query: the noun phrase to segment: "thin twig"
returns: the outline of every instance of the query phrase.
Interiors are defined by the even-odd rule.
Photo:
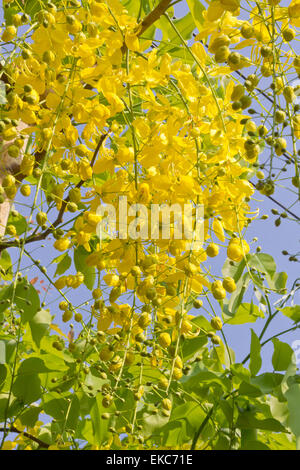
[[[46,443],[38,438],[25,431],[21,431],[16,428],[15,426],[11,426],[8,430],[10,432],[14,433],[23,434],[24,436],[37,443],[41,448],[48,449],[50,445]],[[0,432],[6,432],[7,430],[8,429],[2,428],[0,428]]]
[[[27,238],[26,240],[24,239],[16,241],[8,242],[0,244],[0,253],[3,249],[15,246],[19,246],[23,243],[26,244],[34,242],[43,240],[52,232],[53,228],[57,227],[62,221],[65,210],[69,201],[69,195],[63,201],[57,217],[55,221],[51,224],[51,228],[49,228],[43,232],[38,235],[35,235]],[[91,167],[93,167],[96,158],[102,144],[107,136],[107,134],[103,134],[100,138],[93,155],[91,162]],[[83,179],[74,187],[79,188],[84,184]]]
[[[170,6],[171,2],[171,0],[162,0],[157,6],[157,7],[148,14],[139,24],[136,29],[136,33],[137,37],[141,36],[144,32],[156,22],[166,11]],[[127,48],[126,44],[124,43],[121,50],[122,50],[123,55],[124,54]]]

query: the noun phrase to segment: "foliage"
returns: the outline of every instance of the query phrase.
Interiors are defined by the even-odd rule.
[[[247,228],[259,218],[259,208],[253,210],[258,192],[271,198],[284,171],[291,197],[299,200],[300,180],[296,144],[300,134],[300,118],[295,81],[300,73],[300,57],[293,52],[300,21],[300,0],[282,7],[279,0],[248,2],[233,0],[213,0],[206,6],[198,0],[187,0],[188,14],[175,19],[171,1],[138,0],[4,1],[5,26],[1,32],[0,123],[2,155],[9,155],[10,166],[1,170],[0,203],[14,202],[8,220],[0,219],[5,232],[0,242],[1,287],[0,292],[0,417],[3,449],[147,449],[158,448],[235,449],[299,449],[299,377],[292,348],[277,338],[287,331],[263,339],[275,316],[290,319],[290,332],[299,328],[300,308],[293,300],[299,286],[297,279],[287,291],[287,273],[278,271],[274,258],[247,241]],[[151,237],[147,219],[140,216],[132,238],[117,237],[102,225],[98,208],[112,203],[118,215],[119,197],[126,195],[128,204],[178,204],[182,209],[186,203],[204,206],[203,242],[196,241],[194,225],[190,237],[176,238],[176,224],[171,220],[170,239],[162,239],[163,226],[159,225],[159,238]],[[225,336],[230,327],[252,323],[249,355],[239,363]],[[262,369],[264,345],[273,343],[272,370]],[[288,218],[291,224],[300,222],[291,207],[278,215],[275,225]],[[30,271],[36,269],[46,286],[39,291]],[[34,251],[45,240],[44,261],[36,259]],[[222,259],[222,272],[210,266],[211,258]],[[265,322],[260,334],[253,328],[257,320]],[[138,236],[146,231],[147,239]]]

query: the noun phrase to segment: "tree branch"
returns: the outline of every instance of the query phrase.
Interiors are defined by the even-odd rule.
[[[35,442],[39,445],[39,447],[46,449],[48,449],[50,445],[42,441],[38,438],[25,431],[22,431],[18,430],[15,426],[11,426],[8,431],[11,432],[15,433],[22,434],[26,437]],[[5,432],[8,430],[5,428],[0,428],[0,432]]]
[[[137,37],[141,36],[144,32],[156,22],[166,11],[170,6],[172,0],[161,0],[157,7],[148,14],[139,24],[136,29],[136,33]],[[124,43],[121,50],[123,54],[124,54],[127,48],[125,41]]]
[[[162,16],[166,11],[169,7],[171,3],[171,0],[162,0],[153,11],[150,12],[142,21],[139,25],[137,29],[137,36],[140,36]]]
[[[69,195],[63,201],[57,217],[55,221],[51,224],[51,228],[49,228],[40,234],[31,236],[26,239],[22,239],[22,242],[25,244],[43,240],[52,232],[53,228],[57,227],[62,221],[65,210],[69,201]],[[108,134],[106,133],[101,136],[98,142],[91,160],[91,168],[94,165],[96,158],[101,147]],[[13,242],[0,243],[0,253],[3,249],[15,246],[19,246],[21,242],[19,241],[11,241]],[[83,179],[74,187],[79,188],[84,184]]]
[[[298,216],[287,208],[281,203],[275,199],[271,196],[270,195],[266,195],[269,199],[280,207],[286,212],[288,213],[298,221],[300,221],[300,217]],[[257,187],[253,181],[252,183],[251,179],[249,182],[257,189]]]

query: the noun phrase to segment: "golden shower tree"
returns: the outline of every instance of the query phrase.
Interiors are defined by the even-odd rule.
[[[295,203],[300,197],[298,141],[300,134],[300,108],[297,99],[300,57],[295,54],[300,16],[300,0],[283,5],[280,1],[213,0],[208,3],[197,0],[106,0],[4,1],[1,40],[0,99],[0,226],[1,233],[0,346],[0,421],[2,449],[295,449],[300,447],[300,384],[292,348],[280,336],[299,327],[300,309],[293,299],[299,287],[296,279],[287,290],[287,273],[277,271],[274,259],[247,240],[247,227],[266,217],[259,214],[261,193],[282,209],[274,224],[278,227],[283,219],[295,229],[298,219]],[[166,208],[191,206],[191,216],[181,222],[191,230],[178,238],[176,213],[170,219],[168,237],[161,237],[165,227],[161,220],[157,223],[158,237],[150,229],[151,207],[164,204]],[[239,363],[225,335],[232,325],[255,323],[258,319],[264,325],[258,334],[250,328],[249,354]],[[265,333],[273,319],[284,315],[290,319],[290,328],[267,338]],[[288,207],[275,197],[279,180],[283,172],[292,202]],[[138,209],[137,218],[131,211],[125,224],[133,236],[125,236],[119,198],[126,198],[127,205]],[[273,341],[272,370],[261,373],[263,346]],[[117,212],[115,233],[103,223],[107,214],[98,211],[109,206]],[[201,205],[203,240],[196,240],[195,211]],[[36,287],[30,271],[36,269],[47,288],[41,294]],[[35,249],[45,244],[42,262],[35,257]],[[173,17],[183,3],[189,12]],[[297,253],[289,257],[297,263]]]

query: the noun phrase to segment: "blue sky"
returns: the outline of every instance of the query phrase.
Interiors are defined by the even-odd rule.
[[[299,252],[299,231],[298,226],[295,222],[285,219],[279,227],[275,227],[274,221],[277,217],[271,214],[271,209],[276,208],[281,212],[280,208],[258,192],[251,204],[253,209],[260,208],[260,214],[269,214],[269,220],[257,220],[250,225],[247,231],[247,241],[250,243],[254,236],[259,240],[251,246],[255,252],[255,246],[260,245],[263,252],[270,254],[274,257],[277,265],[277,271],[286,271],[289,275],[287,287],[290,288],[295,278],[300,275],[299,263],[288,262],[288,257],[281,254],[282,250],[287,250],[291,253]],[[236,351],[237,360],[241,360],[249,352],[250,342],[250,326],[257,332],[261,331],[264,321],[259,320],[254,324],[239,326],[225,326],[224,331],[230,346]],[[46,265],[49,276],[53,278],[56,265],[49,265],[49,261],[60,254],[52,248],[53,240],[46,240],[43,247],[37,243],[27,246],[35,259],[40,259],[42,265]],[[24,258],[22,268],[23,272],[28,275],[29,279],[38,277],[35,287],[41,291],[43,298],[44,288],[48,289],[48,283],[41,273],[28,259]],[[50,308],[52,314],[57,314],[55,322],[59,324],[64,332],[68,332],[68,325],[61,323],[61,313],[56,306],[58,297],[54,289],[45,292],[46,308]],[[266,338],[291,326],[291,322],[282,315],[278,315],[269,328]],[[290,192],[283,188],[279,187],[273,196],[283,204],[290,205],[295,198]],[[70,297],[75,305],[80,305],[83,299],[87,299],[88,293],[86,289],[81,288],[71,292]],[[219,256],[210,262],[214,273],[221,275],[221,269],[226,257],[224,249]],[[272,352],[272,347],[271,343],[263,349],[262,353],[265,360],[264,365],[266,369],[270,367],[270,359]],[[290,344],[295,340],[300,340],[300,332],[296,331],[280,338]],[[183,1],[176,6],[175,15],[179,17],[187,12],[187,2]],[[22,196],[18,196],[15,207],[19,212],[25,215],[23,204],[27,201]],[[86,307],[85,319],[89,317],[88,311],[90,307]],[[276,301],[281,296],[272,296],[272,302]],[[16,250],[12,250],[14,260],[16,255]],[[76,332],[80,330],[79,326],[75,324]],[[296,205],[292,210],[297,213]],[[284,180],[279,184],[284,187]],[[292,170],[286,173],[291,174]],[[299,295],[297,302],[299,304]]]

